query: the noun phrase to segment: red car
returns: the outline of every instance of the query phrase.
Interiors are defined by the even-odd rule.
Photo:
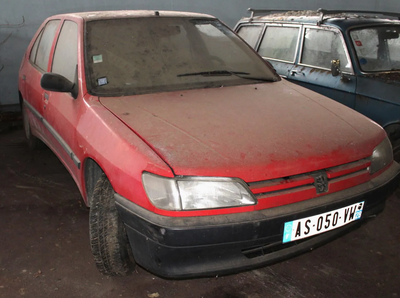
[[[24,126],[29,145],[33,149],[40,140],[52,149],[71,174],[90,210],[90,241],[96,264],[101,272],[111,275],[130,274],[135,262],[157,275],[168,277],[188,277],[230,273],[262,266],[311,249],[340,235],[383,210],[385,201],[398,185],[400,167],[393,159],[391,144],[382,128],[362,115],[330,99],[281,79],[272,68],[228,28],[214,17],[202,14],[158,11],[114,11],[65,14],[48,18],[39,29],[27,49],[19,71],[19,93],[24,119]]]

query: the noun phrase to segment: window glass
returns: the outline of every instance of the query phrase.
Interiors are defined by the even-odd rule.
[[[243,66],[247,63],[251,63],[251,60],[248,55],[245,55],[243,50],[246,46],[235,34],[223,27],[218,23],[212,24],[208,22],[204,23],[200,22],[194,25],[200,36],[200,44],[204,44],[204,52],[200,54],[211,60],[213,67],[216,67],[226,69],[226,65],[228,65],[229,70],[238,71],[244,67],[251,68],[251,65]],[[187,38],[187,42],[191,39]]]
[[[331,61],[339,59],[341,64],[341,71],[351,72],[352,70],[350,63],[347,58],[342,41],[340,33],[326,30],[306,28],[301,63],[313,66],[315,66],[331,70]]]
[[[244,39],[251,47],[255,48],[259,37],[262,31],[263,27],[264,26],[243,26],[239,28],[238,35]]]
[[[292,62],[294,62],[297,42],[299,33],[299,28],[293,27],[276,27],[272,26],[268,27],[265,33],[258,52],[262,57],[277,59]]]
[[[367,28],[354,30],[350,32],[350,35],[357,54],[360,66],[363,71],[389,71],[395,69],[400,69],[400,40],[399,36],[400,30],[400,26],[378,26],[380,27]]]
[[[88,91],[92,94],[104,96],[112,96],[132,94],[140,94],[201,88],[209,88],[258,83],[262,81],[250,78],[262,78],[266,80],[274,81],[279,79],[251,48],[226,26],[213,19],[174,18],[133,18],[90,21],[86,23],[85,45]]]
[[[41,39],[43,33],[43,29],[38,36],[32,48],[30,56],[30,61],[34,63],[35,63],[37,52],[38,45]]]
[[[53,20],[49,22],[48,23],[43,32],[37,51],[36,59],[35,60],[35,64],[44,71],[47,71],[50,53],[56,30],[57,30],[60,21],[58,20]]]
[[[75,75],[77,62],[78,46],[78,37],[77,32],[78,28],[76,23],[71,21],[65,21],[61,30],[56,46],[54,55],[52,68],[52,72],[62,75],[68,79],[72,82],[74,82]]]
[[[393,67],[390,68],[400,69],[400,38],[395,38],[397,39],[392,39],[388,40],[388,55],[390,60],[393,64]]]

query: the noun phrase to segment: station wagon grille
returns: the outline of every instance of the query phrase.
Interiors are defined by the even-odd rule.
[[[368,158],[354,162],[314,172],[276,179],[263,181],[259,182],[249,183],[250,189],[257,199],[260,209],[275,207],[297,202],[346,189],[360,184],[366,182],[370,179],[369,167],[371,163],[370,159]]]

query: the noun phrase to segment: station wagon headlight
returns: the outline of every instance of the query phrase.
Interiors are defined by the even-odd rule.
[[[393,153],[391,144],[388,138],[387,137],[375,148],[371,157],[371,160],[370,173],[373,174],[383,168],[387,165],[392,162],[393,158]]]
[[[145,190],[151,202],[158,208],[168,210],[195,210],[244,206],[256,204],[256,200],[250,192],[246,184],[241,179],[223,178],[193,177],[177,178],[167,178],[148,173],[143,173],[142,179]]]

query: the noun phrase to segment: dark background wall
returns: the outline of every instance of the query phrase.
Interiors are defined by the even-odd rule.
[[[287,0],[221,0],[217,1],[213,0],[117,0],[16,0],[0,0],[0,109],[8,108],[13,109],[18,102],[17,89],[17,78],[20,61],[30,40],[44,19],[51,15],[63,13],[83,11],[106,10],[131,9],[170,10],[200,12],[214,15],[233,28],[240,17],[248,15],[247,8],[290,9],[296,9],[315,10],[319,8],[334,9],[362,10],[381,11],[400,12],[400,0],[355,0],[351,1],[345,0],[305,0],[301,1]]]

